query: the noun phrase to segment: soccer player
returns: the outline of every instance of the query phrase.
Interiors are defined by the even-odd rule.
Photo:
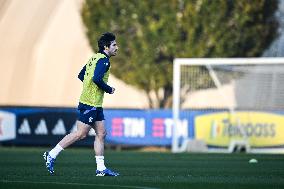
[[[104,163],[104,141],[106,134],[106,130],[104,124],[104,117],[102,105],[105,92],[110,94],[114,94],[115,88],[108,86],[107,84],[110,71],[110,63],[109,58],[117,54],[118,48],[114,34],[108,32],[103,34],[98,41],[99,52],[93,55],[88,61],[79,74],[78,77],[83,83],[83,90],[79,102],[78,109],[79,113],[77,123],[77,131],[71,133],[67,135],[50,151],[43,154],[47,170],[52,174],[54,173],[54,165],[57,155],[63,150],[75,142],[86,137],[90,129],[93,128],[96,133],[94,144],[95,155],[97,167],[96,176],[117,176],[120,174],[107,169]]]

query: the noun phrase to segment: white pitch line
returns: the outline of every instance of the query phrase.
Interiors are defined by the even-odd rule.
[[[65,185],[69,185],[86,186],[103,186],[108,187],[121,188],[125,188],[142,189],[160,189],[158,188],[149,187],[139,186],[122,185],[111,185],[99,184],[95,184],[89,183],[91,184],[79,183],[74,183],[58,182],[41,182],[25,181],[21,181],[5,180],[1,180],[0,182],[7,183],[19,183],[36,184],[50,184]]]

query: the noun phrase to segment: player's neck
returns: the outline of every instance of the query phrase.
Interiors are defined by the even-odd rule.
[[[106,50],[104,50],[103,53],[105,54],[110,58],[109,52]]]

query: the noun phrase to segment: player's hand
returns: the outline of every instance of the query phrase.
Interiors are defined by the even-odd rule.
[[[115,90],[116,89],[112,87],[112,90],[110,94],[113,94]]]

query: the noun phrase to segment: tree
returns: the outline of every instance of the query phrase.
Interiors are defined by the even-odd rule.
[[[261,55],[263,51],[272,41],[276,37],[278,24],[274,15],[276,8],[277,10],[278,0],[213,0],[140,0],[86,0],[83,5],[82,12],[83,21],[86,26],[88,39],[94,51],[97,51],[97,40],[100,34],[107,31],[114,32],[118,36],[117,40],[120,47],[119,54],[116,58],[118,63],[112,65],[112,73],[125,82],[144,90],[148,96],[150,108],[166,108],[171,107],[172,97],[172,65],[174,57],[253,57]]]

